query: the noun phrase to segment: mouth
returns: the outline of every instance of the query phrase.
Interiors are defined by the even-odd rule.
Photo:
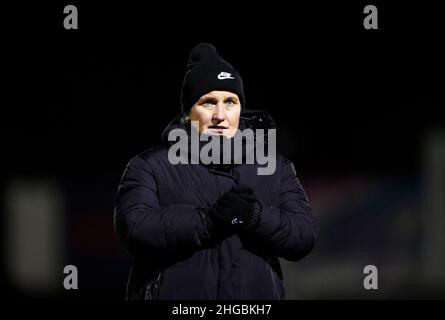
[[[210,126],[207,128],[213,131],[215,131],[219,133],[223,133],[224,131],[224,130],[228,129],[228,128],[224,126],[215,125],[211,126]]]

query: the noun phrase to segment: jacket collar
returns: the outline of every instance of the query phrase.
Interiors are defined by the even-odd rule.
[[[252,129],[256,141],[261,133],[263,140],[267,148],[268,137],[267,139],[268,129],[276,129],[275,123],[270,114],[265,111],[259,110],[245,110],[240,116],[239,129],[242,131],[246,129]],[[191,153],[194,149],[200,153],[202,148],[210,142],[208,141],[199,141],[198,150],[191,148],[191,131],[195,129],[188,123],[183,123],[179,116],[171,120],[161,135],[161,139],[162,143],[170,146],[176,143],[175,141],[168,141],[168,136],[171,131],[175,129],[181,129],[186,131],[189,139],[187,140],[188,160],[191,160]],[[234,139],[228,139],[221,136],[220,141],[221,150],[231,149],[230,153],[230,164],[223,163],[223,158],[229,156],[223,152],[221,153],[219,163],[213,164],[215,163],[206,164],[209,168],[213,168],[219,170],[228,170],[235,164],[240,162],[234,160]],[[251,145],[248,146],[244,138],[242,141],[242,156],[241,163],[245,163],[246,156],[251,154],[256,149]],[[257,132],[256,129],[264,129]],[[222,148],[224,143],[226,148]],[[194,133],[197,134],[196,130]],[[197,157],[199,158],[199,153]]]
[[[257,134],[256,129],[264,129],[264,135],[267,136],[267,129],[276,129],[276,125],[273,119],[269,113],[265,111],[261,110],[246,110],[240,115],[239,128],[241,130],[248,129],[252,129],[255,135]],[[166,127],[161,135],[161,142],[170,145],[173,143],[168,140],[168,135],[172,130],[177,129],[183,129],[190,133],[190,125],[182,122],[179,115],[178,117],[173,118]],[[264,140],[267,141],[267,139]]]

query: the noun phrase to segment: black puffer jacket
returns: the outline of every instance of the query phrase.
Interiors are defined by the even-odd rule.
[[[116,231],[134,259],[127,286],[127,299],[287,299],[278,256],[294,262],[310,253],[316,239],[316,224],[304,190],[297,177],[293,164],[281,155],[277,153],[275,174],[269,175],[257,175],[257,164],[239,164],[227,167],[209,166],[198,164],[171,164],[167,156],[169,144],[165,143],[133,158],[127,166],[118,189],[114,219]],[[221,196],[237,183],[247,185],[254,190],[261,208],[255,226],[248,232],[217,237],[213,234],[207,211]],[[256,111],[241,115],[240,128],[274,127],[273,121],[267,113]],[[164,133],[164,142],[167,133],[181,124],[171,123]]]

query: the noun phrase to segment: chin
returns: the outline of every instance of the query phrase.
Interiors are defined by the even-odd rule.
[[[235,135],[236,131],[236,129],[226,129],[222,131],[218,131],[210,129],[204,130],[205,134],[217,136],[224,136],[227,138],[231,138]]]

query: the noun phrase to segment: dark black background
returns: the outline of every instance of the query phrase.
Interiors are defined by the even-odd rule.
[[[243,74],[248,108],[264,108],[273,115],[277,123],[299,139],[291,155],[302,169],[353,170],[410,170],[416,167],[419,139],[425,130],[442,124],[439,114],[443,96],[443,37],[440,10],[429,4],[377,4],[379,11],[379,30],[363,29],[364,4],[326,4],[318,2],[311,4],[268,2],[247,5],[229,1],[222,3],[155,4],[142,6],[134,4],[79,4],[79,30],[63,29],[63,5],[33,5],[20,9],[18,19],[8,26],[11,43],[4,49],[12,54],[6,65],[13,72],[8,83],[13,85],[13,99],[8,102],[3,128],[13,136],[6,142],[13,151],[12,157],[7,157],[8,167],[20,170],[26,166],[31,170],[90,176],[95,171],[114,170],[133,154],[157,142],[160,132],[179,109],[179,96],[188,53],[198,42],[210,42]],[[34,156],[31,165],[27,156],[30,151]],[[286,146],[286,136],[279,140]]]
[[[67,191],[70,211],[94,214],[108,221],[106,227],[111,230],[113,196],[126,163],[134,155],[159,143],[159,137],[166,125],[179,112],[179,98],[189,50],[199,42],[212,42],[224,58],[237,68],[243,77],[248,108],[268,110],[278,124],[278,144],[281,151],[293,161],[301,176],[322,172],[331,173],[366,172],[372,174],[411,174],[419,169],[421,154],[421,142],[427,133],[444,125],[441,109],[444,105],[443,56],[443,19],[439,6],[427,2],[407,3],[353,2],[349,3],[276,1],[243,3],[239,1],[178,3],[169,1],[161,3],[147,2],[143,5],[129,2],[111,3],[61,2],[57,4],[23,3],[3,10],[4,34],[4,97],[2,104],[3,169],[5,177],[49,177],[61,182]],[[64,30],[63,7],[75,3],[79,12],[79,30]],[[375,4],[379,10],[379,30],[365,30],[363,8],[367,4]],[[104,276],[102,280],[114,290],[104,296],[121,297],[126,275],[122,268],[114,274],[115,286]],[[96,261],[92,264],[85,263],[84,270],[90,268],[92,280],[108,262]],[[97,281],[83,297],[91,297],[101,289]],[[104,248],[91,244],[91,252]],[[75,258],[79,251],[68,256]]]

